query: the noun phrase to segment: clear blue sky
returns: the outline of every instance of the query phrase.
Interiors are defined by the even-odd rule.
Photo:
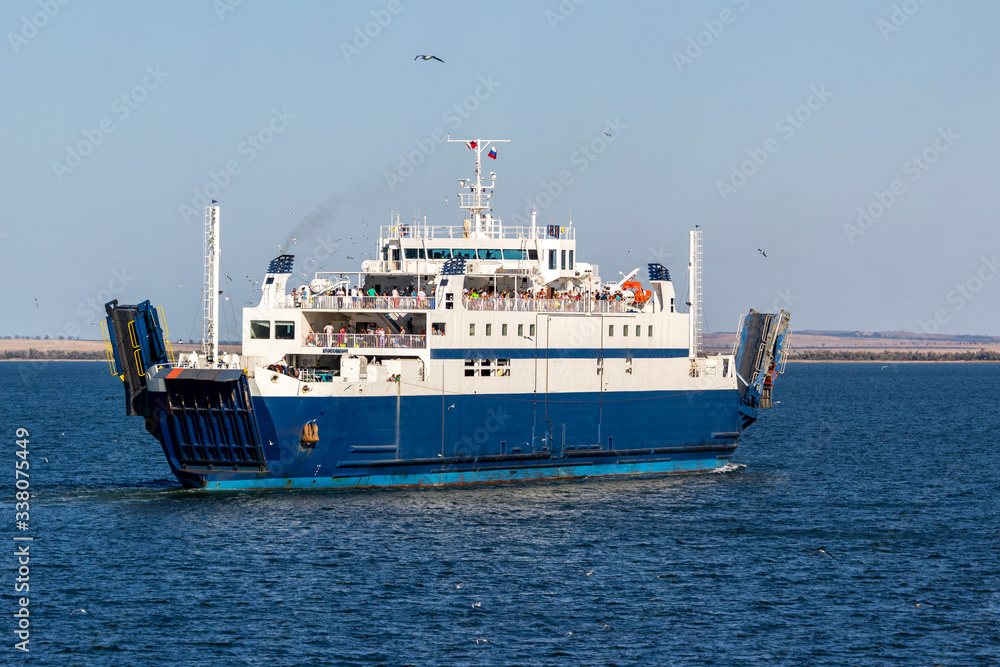
[[[270,2],[246,0],[102,3],[8,0],[0,10],[2,77],[0,266],[8,284],[0,297],[0,335],[77,335],[91,339],[106,296],[129,304],[148,298],[165,309],[173,338],[190,338],[199,311],[202,237],[201,215],[183,215],[216,174],[222,208],[224,260],[236,316],[267,263],[294,234],[299,261],[327,252],[322,244],[366,233],[399,208],[405,219],[426,215],[430,224],[460,224],[455,179],[471,175],[467,150],[435,141],[437,135],[511,139],[490,167],[498,173],[495,212],[510,224],[534,199],[542,222],[576,225],[580,260],[599,264],[605,281],[654,259],[668,265],[679,291],[685,284],[688,230],[698,223],[705,232],[705,310],[711,331],[733,330],[743,310],[789,307],[795,328],[899,330],[1000,335],[997,306],[1000,289],[997,164],[1000,149],[999,4],[984,1],[655,2]],[[326,268],[357,268],[363,251],[348,245]],[[390,185],[403,160],[420,150],[413,173]],[[556,197],[541,196],[562,171],[568,183]],[[413,61],[416,54],[435,54],[447,62]]]

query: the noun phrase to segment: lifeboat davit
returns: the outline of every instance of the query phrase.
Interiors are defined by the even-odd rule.
[[[642,304],[650,300],[652,294],[650,290],[643,290],[640,282],[630,281],[623,284],[623,290],[628,290],[633,291],[635,303]]]

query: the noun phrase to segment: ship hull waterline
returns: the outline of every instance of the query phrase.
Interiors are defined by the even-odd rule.
[[[191,464],[192,445],[167,411],[156,411],[146,426],[160,441],[172,471],[184,487],[215,490],[379,488],[459,486],[616,476],[650,476],[713,471],[731,459],[748,413],[733,390],[685,392],[634,392],[601,396],[597,393],[550,394],[547,406],[544,397],[527,396],[449,395],[444,406],[441,396],[378,397],[252,398],[252,406],[261,445],[261,464],[254,470]],[[301,442],[302,426],[310,421],[318,426],[319,442],[308,444]]]

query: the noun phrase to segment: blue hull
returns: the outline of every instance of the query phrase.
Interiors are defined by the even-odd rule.
[[[199,430],[225,433],[232,417],[199,415],[197,428],[186,427],[166,410],[154,415],[153,434],[160,439],[174,473],[185,486],[215,489],[389,487],[487,484],[540,479],[695,472],[719,468],[731,456],[747,416],[736,390],[691,392],[578,393],[551,395],[469,395],[381,397],[251,398],[252,414],[260,454],[256,466],[191,463],[205,456],[194,434]],[[316,423],[319,439],[315,444],[302,442],[304,423]],[[151,393],[152,404],[162,403]]]

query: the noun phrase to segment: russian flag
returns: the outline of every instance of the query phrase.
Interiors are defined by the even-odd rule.
[[[489,159],[490,158],[495,159],[497,158],[497,152],[495,148],[491,148],[491,149],[488,154]]]
[[[476,141],[469,141],[471,142],[467,142],[467,145],[468,149],[475,149],[478,145]]]

